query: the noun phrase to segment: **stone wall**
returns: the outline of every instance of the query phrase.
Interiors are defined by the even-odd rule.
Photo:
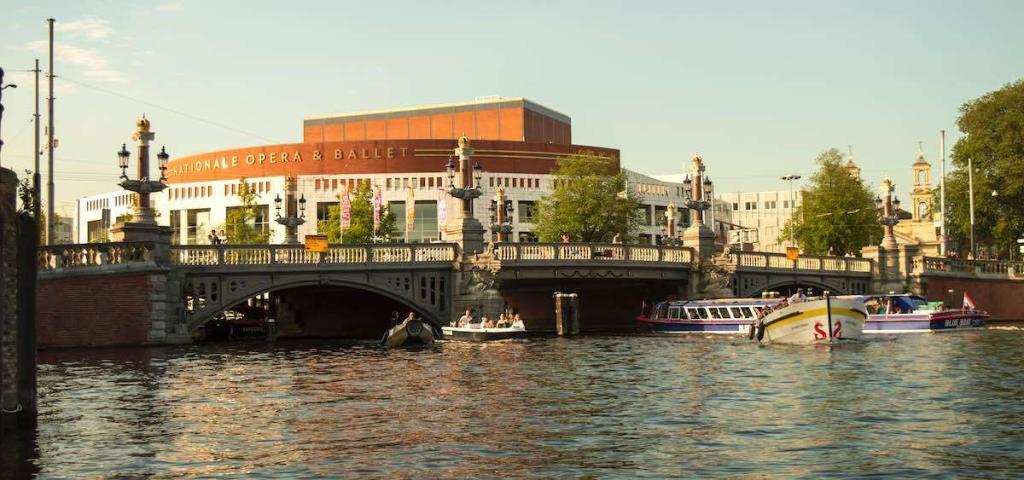
[[[133,272],[117,275],[112,274],[71,276],[60,278],[40,279],[38,286],[38,344],[40,348],[65,347],[85,347],[127,345],[140,345],[149,343],[155,302],[151,302],[151,287],[159,287],[151,276],[160,277],[149,272]]]
[[[1019,280],[959,277],[947,275],[921,275],[921,286],[924,296],[930,301],[942,301],[953,308],[960,308],[965,290],[979,309],[987,311],[991,314],[991,320],[1000,321],[1024,320],[1024,280]]]
[[[17,178],[11,170],[0,169],[0,405],[6,411],[15,409],[17,404],[18,374],[18,338],[17,305],[17,216],[15,200]]]

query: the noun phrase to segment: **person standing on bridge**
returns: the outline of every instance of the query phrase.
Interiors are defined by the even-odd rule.
[[[208,236],[208,240],[211,245],[219,245],[221,242],[219,237],[217,234],[216,230],[211,230],[209,235]]]

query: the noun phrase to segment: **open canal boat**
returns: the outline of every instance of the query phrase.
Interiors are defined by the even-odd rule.
[[[434,345],[435,335],[434,327],[420,319],[412,318],[405,320],[400,324],[390,328],[385,334],[381,341],[382,346],[393,347],[424,346]]]
[[[483,341],[500,340],[523,337],[526,333],[525,327],[482,328],[464,327],[459,327],[443,326],[442,330],[445,339],[480,342]]]
[[[758,341],[765,343],[796,344],[835,343],[845,340],[859,340],[868,314],[864,303],[855,299],[826,296],[791,303],[783,303],[758,321],[756,335]]]
[[[929,302],[920,296],[908,294],[894,295],[844,296],[865,303],[869,313],[863,333],[876,334],[913,333],[928,332],[948,332],[983,328],[990,314],[975,307],[969,296],[965,295],[964,308],[958,309],[947,309],[942,302]]]

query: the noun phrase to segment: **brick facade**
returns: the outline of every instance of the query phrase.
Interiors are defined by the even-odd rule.
[[[85,347],[147,344],[153,306],[150,296],[150,273],[140,272],[121,275],[72,276],[53,279],[40,279],[38,286],[38,344],[40,348],[57,347]]]
[[[1024,295],[1024,282],[1017,280],[1009,280],[966,278],[960,278],[944,276],[922,276],[922,288],[928,301],[942,301],[953,308],[958,308],[962,306],[963,293],[966,291],[979,309],[987,311],[991,316],[991,320],[1001,321],[1024,320],[1024,310],[1021,306],[1021,299]]]

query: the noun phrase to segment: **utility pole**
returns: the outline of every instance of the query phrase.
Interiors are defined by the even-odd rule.
[[[975,224],[974,197],[973,190],[973,174],[972,159],[968,157],[968,168],[969,190],[970,229],[970,253],[971,259],[975,259],[975,234],[974,236]]]
[[[947,243],[945,197],[945,179],[946,175],[945,168],[945,150],[944,141],[945,139],[944,130],[940,130],[940,149],[941,153],[940,182],[940,234],[941,238],[940,247],[940,256],[946,257]]]
[[[39,64],[39,59],[35,59],[35,68],[33,71],[35,74],[35,104],[34,123],[35,135],[33,187],[34,200],[33,213],[36,223],[38,229],[42,230],[42,225],[39,223],[41,219],[41,202],[42,194],[41,187],[40,164],[41,149],[40,142],[40,123],[39,100],[39,75],[40,71]]]
[[[49,25],[49,59],[48,82],[49,91],[48,104],[48,126],[47,130],[48,140],[47,146],[48,156],[48,179],[47,214],[46,245],[52,245],[54,242],[54,232],[55,228],[54,213],[54,151],[55,146],[54,141],[54,103],[53,90],[54,68],[54,25],[55,19],[49,18],[47,21]]]

